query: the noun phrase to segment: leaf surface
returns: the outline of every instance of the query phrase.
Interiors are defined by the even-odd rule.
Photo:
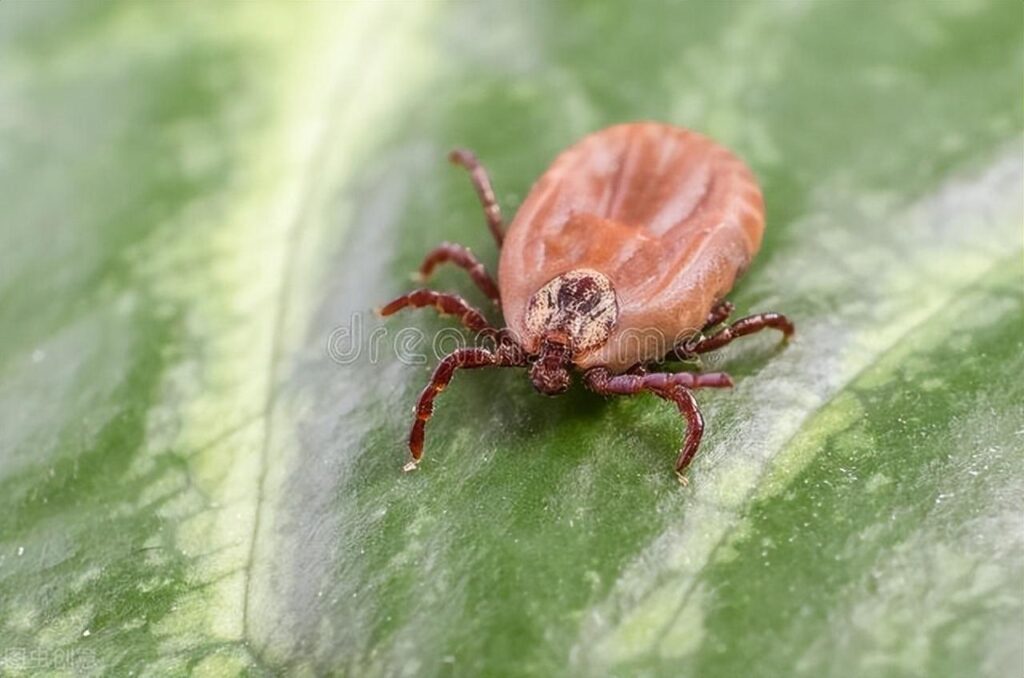
[[[306,675],[1011,676],[1024,662],[1024,443],[1023,339],[1022,16],[1016,2],[993,2],[821,3],[580,4],[452,3],[0,3],[0,672],[126,675]],[[508,217],[555,153],[592,129],[635,118],[664,120],[702,130],[745,157],[761,178],[769,208],[766,245],[733,296],[741,311],[782,310],[797,321],[798,339],[782,347],[768,334],[736,343],[707,361],[737,378],[735,390],[698,394],[709,427],[687,488],[676,484],[670,468],[683,428],[675,410],[655,398],[604,400],[577,388],[559,399],[539,399],[519,370],[461,374],[438,401],[420,473],[400,475],[410,410],[451,324],[424,311],[381,322],[369,310],[412,286],[406,278],[427,249],[446,239],[472,246],[494,271],[497,258],[466,177],[443,161],[451,146],[472,147],[488,166]],[[485,302],[455,269],[438,273],[435,284]]]

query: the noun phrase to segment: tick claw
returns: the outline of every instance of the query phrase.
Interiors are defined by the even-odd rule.
[[[402,470],[404,473],[408,473],[414,471],[418,469],[418,462],[415,460],[409,460],[404,466],[403,464]]]
[[[677,480],[682,487],[688,487],[689,483],[688,477],[681,472],[680,471],[676,471]]]

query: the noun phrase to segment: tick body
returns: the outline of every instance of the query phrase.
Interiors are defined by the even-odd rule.
[[[647,392],[676,404],[688,427],[675,467],[680,475],[698,449],[704,425],[692,390],[732,386],[732,380],[722,372],[655,371],[662,363],[694,358],[762,328],[775,328],[788,338],[795,330],[786,316],[765,312],[725,325],[733,307],[724,299],[759,249],[764,229],[764,205],[760,188],[748,167],[727,149],[692,131],[659,123],[641,122],[614,126],[592,134],[565,150],[536,182],[506,231],[489,177],[470,151],[455,150],[450,159],[469,171],[491,231],[501,251],[497,285],[469,249],[446,243],[427,254],[419,273],[427,277],[440,263],[451,262],[467,270],[474,283],[503,310],[506,327],[491,326],[484,314],[456,295],[421,289],[399,297],[380,309],[387,316],[402,308],[432,306],[443,313],[457,316],[467,328],[488,338],[491,347],[458,349],[443,359],[419,399],[409,442],[411,459],[404,469],[413,470],[422,456],[425,425],[432,413],[435,396],[447,386],[456,370],[494,366],[527,368],[534,387],[544,395],[559,395],[570,386],[573,371],[581,373],[584,385],[602,395],[630,395]]]

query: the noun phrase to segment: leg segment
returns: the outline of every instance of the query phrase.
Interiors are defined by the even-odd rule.
[[[691,372],[610,375],[606,369],[598,367],[589,370],[583,375],[586,385],[596,392],[607,395],[632,395],[645,391],[666,391],[680,387],[692,389],[699,388],[728,388],[733,386],[732,378],[727,374],[720,372],[697,373]]]
[[[489,228],[498,246],[500,247],[504,236],[503,221],[500,209],[487,172],[472,152],[466,149],[455,149],[449,155],[450,161],[463,167],[469,171],[473,185],[483,208]]]
[[[657,394],[663,398],[674,401],[687,422],[687,427],[685,439],[675,465],[676,473],[682,478],[682,473],[695,455],[698,450],[704,430],[704,420],[697,403],[691,391],[685,388],[679,387],[670,392]]]
[[[496,304],[500,303],[500,296],[497,285],[488,273],[483,265],[472,253],[467,247],[447,242],[442,244],[427,254],[420,267],[419,274],[422,279],[428,278],[437,266],[446,262],[450,262],[466,270],[478,288]]]
[[[432,415],[436,396],[447,387],[457,369],[472,369],[493,366],[521,366],[526,363],[520,351],[515,348],[508,350],[500,348],[496,353],[480,348],[463,348],[455,351],[444,358],[435,369],[430,382],[422,391],[415,409],[415,420],[409,435],[408,444],[412,459],[402,467],[405,472],[415,470],[422,457],[425,434],[425,425]]]
[[[702,340],[689,347],[689,352],[693,354],[701,354],[725,346],[737,338],[758,332],[767,328],[773,328],[782,332],[787,339],[794,333],[795,327],[787,317],[777,313],[769,312],[746,317],[739,320],[708,338]]]
[[[712,308],[707,317],[701,332],[680,342],[669,351],[660,362],[671,361],[685,361],[692,360],[696,357],[692,350],[692,346],[703,339],[703,335],[729,318],[735,307],[730,301],[722,301]]]
[[[702,331],[707,331],[725,321],[735,309],[735,305],[728,301],[721,301],[709,313]]]
[[[737,338],[751,334],[767,328],[779,329],[787,339],[794,333],[795,328],[785,315],[770,312],[746,317],[739,320],[709,337],[702,336],[728,318],[735,306],[727,301],[718,304],[709,314],[701,335],[677,344],[665,357],[666,361],[677,360],[684,361],[693,359],[700,354],[722,347]]]
[[[684,373],[626,374],[612,376],[603,368],[593,368],[583,375],[585,382],[592,391],[607,395],[631,395],[646,391],[650,392],[664,399],[674,401],[687,422],[686,436],[675,466],[677,474],[681,474],[698,450],[704,428],[704,421],[690,389],[706,387],[720,388],[733,386],[731,378],[725,373]]]
[[[379,316],[389,316],[401,309],[408,307],[419,308],[433,306],[443,315],[456,315],[465,327],[475,332],[484,332],[495,335],[498,331],[486,319],[481,312],[457,295],[426,289],[419,289],[398,297],[378,310]]]

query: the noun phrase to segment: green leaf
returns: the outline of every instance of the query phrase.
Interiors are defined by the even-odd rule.
[[[300,675],[1015,676],[1024,662],[1024,385],[1021,116],[1024,18],[1016,2],[788,3],[80,3],[0,1],[0,673],[14,675]],[[403,327],[434,335],[452,324],[422,311],[381,322],[369,310],[410,287],[407,276],[427,249],[445,239],[472,246],[493,270],[497,258],[467,178],[443,160],[453,145],[473,147],[488,166],[508,216],[555,153],[590,130],[633,119],[658,119],[700,129],[738,151],[761,177],[769,207],[766,246],[732,297],[742,311],[780,310],[795,318],[799,336],[786,347],[767,334],[735,343],[712,360],[737,378],[735,390],[698,394],[709,428],[686,488],[670,472],[683,425],[674,409],[652,397],[605,401],[579,388],[552,400],[536,397],[521,370],[461,374],[439,400],[421,471],[402,476],[409,411],[435,360],[413,365],[399,357]],[[485,303],[457,270],[439,272],[435,284]],[[335,351],[355,345],[359,358],[341,361]]]

